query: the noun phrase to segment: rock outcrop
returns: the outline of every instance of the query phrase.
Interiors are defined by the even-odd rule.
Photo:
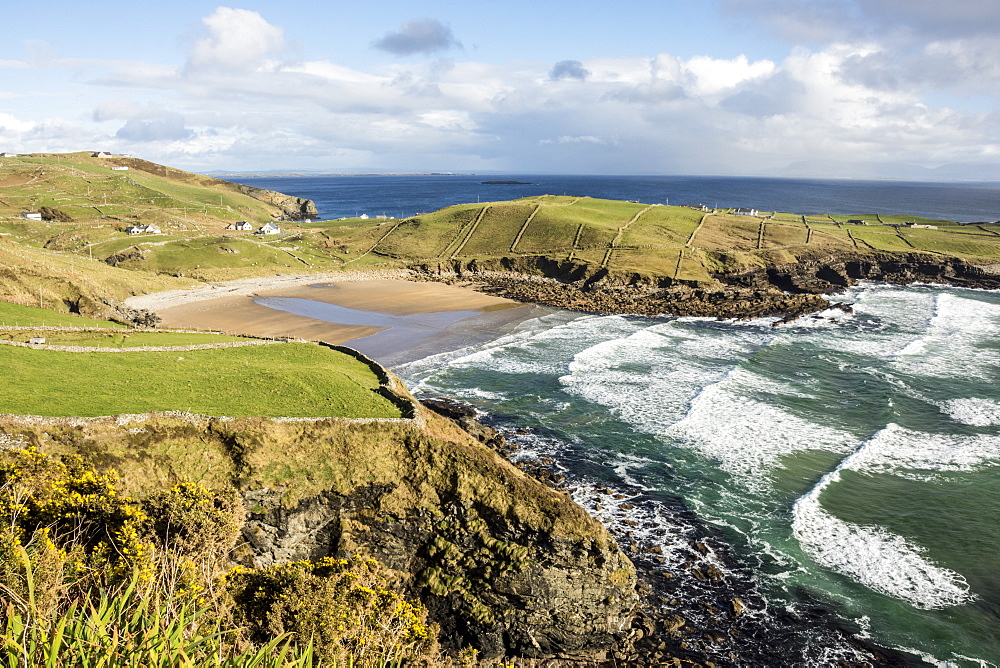
[[[357,485],[332,487],[288,505],[277,490],[259,488],[245,492],[250,515],[244,532],[251,550],[246,559],[257,567],[296,559],[361,554],[373,556],[399,574],[402,587],[421,598],[443,630],[442,641],[446,647],[474,646],[484,659],[508,656],[609,660],[626,644],[637,599],[635,569],[601,525],[563,494],[541,485],[440,418],[430,416],[431,429],[451,434],[445,441],[419,431],[401,430],[378,467],[373,467]],[[335,440],[316,443],[333,458],[357,455],[328,448]]]
[[[480,290],[519,301],[602,314],[701,316],[739,319],[778,315],[788,320],[834,306],[826,297],[864,280],[898,283],[935,282],[974,288],[1000,289],[1000,268],[975,265],[956,257],[936,256],[923,253],[844,253],[815,258],[803,257],[798,262],[759,267],[749,270],[715,274],[711,282],[680,281],[662,276],[610,272],[585,264],[539,256],[463,261],[413,266],[418,277],[446,282],[469,284]]]
[[[313,200],[292,196],[277,192],[240,184],[231,184],[240,192],[256,199],[274,205],[286,213],[282,220],[294,221],[319,216]]]

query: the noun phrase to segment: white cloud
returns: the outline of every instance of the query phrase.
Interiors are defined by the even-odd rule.
[[[270,24],[257,12],[241,9],[218,7],[213,14],[202,20],[210,35],[195,42],[188,57],[188,69],[193,70],[253,71],[261,66],[267,56],[281,52],[286,48],[283,29]]]
[[[32,65],[39,74],[60,71],[87,100],[87,111],[72,109],[69,96],[55,108],[66,119],[36,117],[8,106],[0,117],[0,134],[9,150],[68,150],[104,146],[196,170],[316,167],[397,167],[401,169],[481,169],[620,172],[754,173],[820,157],[847,160],[907,161],[925,165],[976,160],[999,154],[996,91],[1000,89],[1000,62],[992,56],[993,35],[952,32],[934,41],[912,42],[921,25],[916,8],[911,11],[910,41],[891,42],[863,34],[813,47],[792,49],[785,58],[760,59],[651,54],[647,57],[582,58],[557,63],[527,60],[500,62],[465,60],[402,61],[370,69],[352,68],[328,58],[289,63],[278,58],[287,47],[283,31],[255,12],[220,7],[203,20],[207,35],[192,45],[186,64],[157,64],[140,61],[50,61]],[[851,21],[844,2],[804,3],[810,10],[765,0],[764,9],[786,8],[788,21],[810,22],[817,7]],[[961,94],[978,94],[986,111],[962,111]],[[856,0],[869,11],[890,6],[893,0]],[[927,93],[950,90],[949,106]]]
[[[30,131],[36,124],[28,121],[23,121],[9,114],[4,113],[0,113],[0,134],[13,133],[22,133]]]

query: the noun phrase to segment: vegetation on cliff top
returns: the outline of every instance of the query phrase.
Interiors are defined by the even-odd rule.
[[[29,448],[0,451],[0,587],[6,603],[0,607],[0,660],[6,665],[74,665],[281,666],[332,665],[383,666],[408,662],[416,665],[437,655],[434,629],[426,623],[426,609],[405,599],[388,584],[383,567],[372,559],[326,559],[258,569],[228,568],[243,517],[242,507],[232,490],[213,490],[185,482],[138,500],[122,494],[115,472],[97,473],[76,456],[56,459]]]

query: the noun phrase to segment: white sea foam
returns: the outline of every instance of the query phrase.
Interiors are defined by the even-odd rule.
[[[895,425],[890,425],[863,443],[833,471],[826,474],[814,488],[795,502],[793,509],[793,533],[803,549],[818,562],[878,592],[906,601],[915,607],[927,609],[950,607],[968,602],[974,598],[964,578],[954,571],[937,565],[922,556],[923,548],[879,527],[858,525],[841,520],[822,509],[819,498],[824,489],[840,481],[840,472],[847,469],[875,471],[911,463],[921,465],[927,458],[939,464],[956,460],[955,454],[942,449],[926,458],[918,457],[916,448],[908,447],[907,431]]]
[[[683,417],[691,400],[705,384],[722,378],[738,360],[750,354],[775,336],[769,331],[745,327],[737,331],[707,330],[687,322],[673,321],[647,327],[626,337],[599,343],[576,354],[569,366],[569,373],[559,379],[567,392],[608,408],[620,418],[647,433],[660,433]]]
[[[970,376],[992,380],[1000,369],[1000,351],[981,344],[993,342],[1000,331],[1000,306],[952,293],[939,293],[936,297],[934,314],[922,336],[912,342],[893,356],[893,367],[911,374],[943,378]]]
[[[974,426],[987,426],[1000,425],[1000,403],[985,398],[964,398],[946,401],[941,406],[941,410],[955,421]]]
[[[864,472],[893,474],[906,477],[909,470],[940,472],[972,471],[982,467],[1000,465],[1000,437],[989,435],[943,435],[912,431],[890,423],[866,442],[865,446],[853,454],[841,467]]]
[[[721,467],[748,487],[755,488],[763,485],[765,476],[785,455],[808,449],[822,449],[837,452],[845,451],[857,440],[848,432],[807,421],[771,404],[749,398],[759,384],[759,376],[742,368],[736,368],[722,380],[703,389],[692,402],[686,416],[663,432],[665,436],[718,461]]]

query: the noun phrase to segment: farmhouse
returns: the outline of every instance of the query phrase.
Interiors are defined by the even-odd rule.
[[[865,220],[859,219],[848,219],[845,224],[856,225],[866,225],[868,224]]]
[[[277,234],[281,233],[281,228],[272,222],[268,222],[268,223],[258,229],[256,233],[263,235],[268,235]]]
[[[939,228],[935,225],[921,224],[917,224],[910,222],[904,224],[904,226],[909,228],[916,229],[928,229],[935,230]]]
[[[39,212],[22,212],[20,215],[21,218],[33,220],[42,220],[42,214]]]
[[[130,235],[151,234],[160,234],[161,232],[160,228],[154,224],[150,224],[146,225],[135,225],[126,227],[124,231]]]
[[[126,166],[114,166],[110,168],[113,171],[128,171],[130,167]]]
[[[91,157],[104,158],[109,158],[113,156],[110,152],[102,151],[92,152]]]
[[[753,208],[745,208],[741,207],[733,210],[733,215],[752,216],[758,216],[758,211]]]
[[[18,155],[19,154],[8,152],[2,152],[4,153],[0,153],[0,158],[6,158],[17,157]]]

